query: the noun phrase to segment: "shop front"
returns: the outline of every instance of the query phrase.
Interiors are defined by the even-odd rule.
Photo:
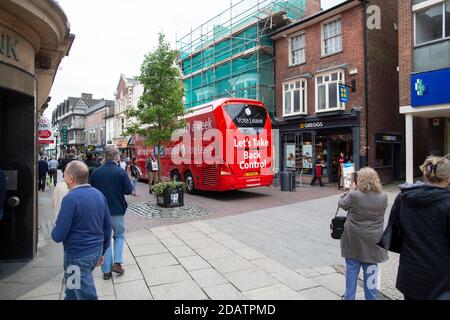
[[[68,52],[73,39],[69,33],[67,18],[59,6],[50,0],[35,0],[32,5],[27,1],[1,0],[0,5],[0,168],[6,175],[6,200],[3,207],[3,215],[0,219],[0,260],[28,260],[33,258],[37,251],[38,209],[37,184],[38,134],[37,123],[48,103],[48,96],[57,69],[62,59]]]
[[[300,119],[285,120],[277,123],[279,129],[280,139],[280,157],[281,161],[280,166],[282,171],[295,170],[297,177],[301,177],[304,183],[309,182],[314,174],[314,163],[318,156],[320,155],[324,165],[323,176],[324,183],[338,184],[339,166],[339,157],[342,152],[347,160],[354,163],[358,170],[360,166],[360,135],[359,116],[354,112],[332,116],[322,117],[307,117]]]

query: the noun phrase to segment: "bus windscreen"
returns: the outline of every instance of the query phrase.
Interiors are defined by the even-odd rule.
[[[243,104],[230,104],[223,107],[225,111],[230,117],[238,129],[245,130],[254,130],[259,131],[259,129],[263,129],[265,127],[267,120],[267,114],[266,109],[260,106]]]

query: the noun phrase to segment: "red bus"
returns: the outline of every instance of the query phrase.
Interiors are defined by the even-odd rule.
[[[186,126],[174,134],[171,142],[165,143],[160,153],[160,175],[162,180],[174,180],[186,182],[188,192],[193,193],[198,190],[207,191],[224,191],[251,188],[272,185],[274,175],[272,158],[274,153],[272,142],[272,127],[270,118],[265,106],[261,101],[237,98],[224,98],[188,110],[188,114],[184,118]],[[144,175],[146,175],[145,162],[148,157],[149,151],[157,148],[147,148],[143,147],[142,139],[135,137],[135,155]]]

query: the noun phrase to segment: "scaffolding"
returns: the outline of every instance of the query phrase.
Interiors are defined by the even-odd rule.
[[[182,70],[186,92],[185,107],[190,108],[223,97],[237,97],[261,100],[266,104],[271,115],[274,111],[274,65],[273,58],[274,48],[273,43],[268,34],[283,26],[300,19],[305,15],[306,0],[241,0],[236,3],[230,2],[230,7],[215,17],[193,30],[188,34],[177,41],[177,49],[180,53],[178,62]]]

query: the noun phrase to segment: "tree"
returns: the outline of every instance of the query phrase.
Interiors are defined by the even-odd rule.
[[[127,130],[127,135],[139,135],[143,137],[145,145],[149,146],[153,146],[157,145],[158,149],[157,160],[160,165],[160,152],[163,141],[169,141],[174,131],[183,127],[184,123],[178,119],[185,114],[184,110],[183,99],[185,92],[180,69],[176,66],[176,60],[179,53],[175,50],[172,50],[169,43],[165,41],[165,34],[159,33],[159,45],[154,51],[147,54],[141,66],[141,75],[137,78],[144,87],[144,92],[140,99],[137,109],[131,109],[127,111],[127,118],[133,118],[131,126]]]

